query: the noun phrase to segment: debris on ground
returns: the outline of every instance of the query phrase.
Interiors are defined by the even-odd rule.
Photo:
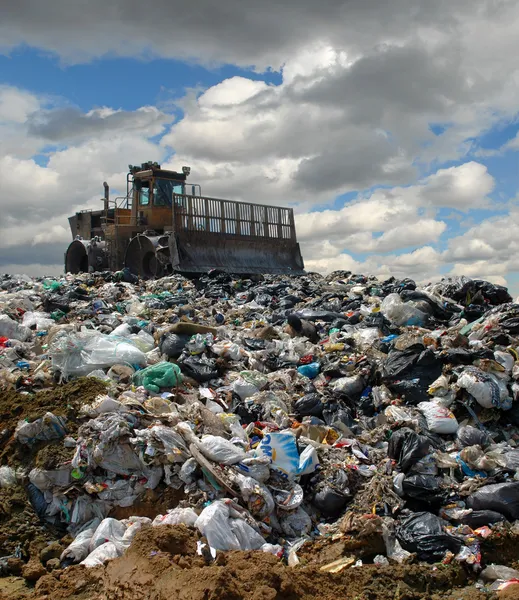
[[[172,598],[189,588],[188,600],[211,597],[260,598],[319,596],[323,598],[469,598],[511,597],[519,591],[517,547],[519,524],[519,307],[503,287],[458,276],[419,288],[411,279],[385,281],[341,271],[328,275],[237,277],[212,271],[192,281],[177,274],[154,281],[123,282],[110,273],[68,275],[55,280],[0,276],[0,587],[9,598],[75,595],[138,598],[145,593]]]

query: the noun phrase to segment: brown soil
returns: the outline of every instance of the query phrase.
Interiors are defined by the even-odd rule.
[[[47,527],[43,526],[28,500],[25,490],[20,486],[11,486],[0,490],[0,556],[12,555],[19,546],[25,559],[29,557],[31,547],[35,548],[43,546],[59,537],[58,533]]]
[[[34,465],[39,468],[45,470],[53,470],[63,464],[68,463],[72,460],[75,452],[75,448],[68,448],[64,446],[62,440],[58,440],[57,442],[47,444],[36,453]]]
[[[122,558],[111,561],[105,566],[92,569],[76,566],[44,576],[37,583],[34,591],[17,588],[12,579],[2,598],[13,600],[24,598],[37,599],[68,600],[74,598],[98,600],[178,600],[323,600],[470,600],[488,600],[490,596],[475,589],[465,570],[457,565],[392,565],[384,568],[371,565],[349,568],[336,575],[319,571],[319,566],[290,568],[274,556],[260,552],[239,552],[219,553],[216,560],[208,565],[196,552],[197,533],[184,527],[163,526],[156,528],[146,528],[139,532],[129,550]]]
[[[135,516],[147,517],[153,519],[159,514],[165,514],[168,509],[176,508],[185,497],[184,489],[177,490],[161,485],[154,490],[147,490],[142,497],[129,507],[115,507],[111,512],[109,516],[119,520]]]
[[[2,431],[0,435],[0,463],[10,465],[27,467],[31,466],[35,455],[45,444],[40,444],[33,447],[23,446],[15,441],[13,434],[19,421],[25,419],[29,421],[33,421],[41,417],[47,412],[52,412],[57,415],[67,417],[67,429],[72,436],[76,433],[79,425],[78,418],[78,411],[81,405],[92,402],[99,394],[106,393],[106,387],[103,382],[94,378],[80,378],[69,383],[32,394],[22,394],[12,391],[0,391],[0,420]]]
[[[518,566],[519,558],[518,546],[519,542],[519,536],[511,530],[509,526],[493,527],[493,535],[483,541],[481,545],[481,551],[483,559],[486,564],[497,564],[509,566],[515,568]]]
[[[0,391],[0,420],[4,429],[14,429],[21,419],[32,421],[42,416],[48,411],[52,412],[57,415],[64,416],[72,420],[72,429],[76,420],[78,408],[83,404],[92,402],[96,396],[106,392],[106,385],[101,381],[95,378],[79,378],[74,381],[32,394],[21,394],[14,391]]]
[[[519,585],[511,585],[506,588],[498,593],[499,600],[519,600]]]

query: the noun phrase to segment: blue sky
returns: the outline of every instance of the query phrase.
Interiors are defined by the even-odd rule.
[[[519,294],[514,231],[519,224],[517,201],[519,182],[519,136],[516,53],[519,12],[516,3],[507,0],[498,7],[489,0],[456,0],[441,11],[424,0],[400,0],[396,4],[329,1],[327,10],[315,12],[313,3],[303,0],[297,11],[266,2],[252,10],[231,1],[196,8],[153,0],[145,17],[114,0],[107,12],[99,0],[94,0],[87,14],[63,0],[50,0],[44,12],[23,0],[0,23],[0,191],[4,217],[0,225],[0,270],[36,272],[61,270],[62,253],[70,238],[66,221],[69,212],[95,206],[103,179],[123,188],[125,165],[151,159],[176,167],[187,164],[208,195],[295,206],[300,241],[308,269],[326,271],[338,268],[426,280],[464,274],[510,285]],[[9,206],[6,199],[17,195],[17,206]]]

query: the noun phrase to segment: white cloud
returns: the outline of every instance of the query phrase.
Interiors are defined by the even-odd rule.
[[[67,63],[105,55],[185,57],[207,64],[221,62],[281,70],[281,84],[269,85],[259,77],[231,77],[198,94],[191,90],[181,103],[185,116],[173,124],[171,116],[151,105],[130,111],[108,106],[82,111],[63,100],[51,100],[8,86],[0,87],[0,241],[3,263],[23,264],[33,243],[51,263],[51,255],[68,234],[65,216],[81,208],[98,207],[104,180],[124,191],[126,165],[149,159],[162,161],[173,150],[176,154],[163,166],[191,165],[193,181],[199,181],[208,195],[295,207],[299,234],[308,269],[342,268],[398,276],[434,277],[444,265],[499,277],[516,268],[510,257],[519,247],[513,236],[519,217],[514,208],[504,217],[490,219],[451,240],[443,254],[434,246],[448,237],[452,219],[440,219],[438,209],[448,207],[467,214],[465,225],[472,219],[471,208],[496,208],[490,199],[496,182],[483,164],[470,160],[479,136],[501,121],[513,118],[516,111],[519,5],[513,1],[467,0],[395,0],[391,3],[365,0],[286,3],[262,2],[254,9],[233,0],[193,5],[153,0],[144,13],[134,0],[115,0],[109,5],[93,0],[85,12],[74,2],[21,0],[4,12],[0,27],[0,44],[9,49],[22,43],[57,53]],[[336,196],[356,191],[356,199],[334,210]],[[44,167],[32,158],[43,151],[49,160]],[[445,125],[445,132],[434,136],[430,124]],[[151,139],[164,131],[169,128],[159,145]],[[368,255],[363,261],[343,252]],[[444,167],[448,160],[461,164]]]

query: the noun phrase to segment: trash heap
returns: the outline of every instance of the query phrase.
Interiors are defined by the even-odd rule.
[[[126,271],[62,277],[56,280],[11,276],[0,278],[0,405],[3,421],[0,437],[0,502],[24,495],[47,547],[56,549],[41,562],[49,570],[79,563],[93,567],[123,554],[140,528],[182,524],[199,532],[199,553],[210,561],[222,550],[257,550],[275,555],[292,566],[304,563],[313,548],[340,538],[376,540],[360,553],[341,557],[322,568],[333,574],[353,565],[419,561],[464,564],[491,591],[519,580],[519,571],[485,560],[485,548],[497,537],[519,535],[519,307],[503,287],[458,276],[420,288],[410,279],[385,281],[345,272],[297,277],[265,276],[245,279],[214,271],[194,281],[175,275],[155,281],[140,281]],[[18,528],[0,539],[0,571],[34,560],[30,539],[21,539]],[[159,492],[175,500],[161,512],[142,515],[143,499]]]

